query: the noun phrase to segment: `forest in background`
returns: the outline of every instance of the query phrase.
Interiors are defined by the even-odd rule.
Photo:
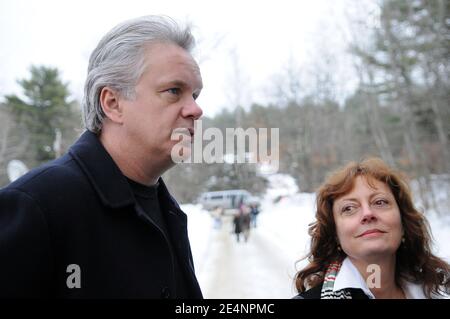
[[[379,156],[391,165],[405,172],[416,181],[417,190],[425,209],[437,207],[431,182],[438,176],[447,192],[445,209],[439,213],[448,213],[450,205],[450,152],[449,148],[450,128],[450,58],[450,2],[443,0],[385,0],[376,2],[378,6],[371,19],[358,19],[358,13],[348,17],[348,27],[345,34],[351,63],[349,67],[357,79],[357,88],[342,101],[335,92],[340,80],[333,71],[335,61],[330,51],[317,54],[317,64],[314,78],[308,78],[303,68],[289,61],[269,85],[274,88],[273,97],[267,104],[253,104],[249,107],[243,107],[237,98],[229,107],[213,117],[203,118],[203,128],[215,127],[224,132],[226,128],[279,128],[279,173],[289,174],[295,178],[301,191],[312,192],[324,179],[329,171],[350,161],[369,156]],[[13,159],[20,159],[31,169],[63,154],[82,132],[79,101],[71,100],[68,85],[61,80],[59,69],[45,66],[31,66],[29,78],[19,80],[24,95],[6,95],[0,105],[0,187],[9,183],[6,166]],[[253,164],[181,164],[167,172],[163,177],[179,202],[192,202],[201,192],[221,189],[244,188],[256,194],[264,192],[266,185],[264,176],[257,173],[257,165]],[[236,86],[235,96],[239,96],[241,87]]]

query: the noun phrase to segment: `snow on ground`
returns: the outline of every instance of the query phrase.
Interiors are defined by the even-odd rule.
[[[445,216],[438,216],[434,213],[430,213],[427,217],[430,227],[433,239],[433,252],[439,257],[443,258],[450,264],[450,245],[448,245],[450,238],[450,213]]]
[[[239,299],[252,298],[258,299],[269,298],[290,298],[296,294],[293,283],[293,279],[296,271],[304,266],[306,261],[296,264],[297,261],[305,255],[309,247],[308,224],[314,221],[314,194],[304,193],[298,193],[298,189],[290,176],[284,175],[274,175],[269,181],[271,185],[263,201],[257,227],[252,229],[247,243],[237,242],[232,231],[231,217],[225,219],[220,229],[214,228],[214,223],[208,212],[204,210],[198,205],[182,205],[182,209],[188,214],[188,228],[197,276],[205,298],[235,298]],[[447,243],[450,238],[450,213],[445,217],[438,216],[432,212],[427,216],[435,240],[434,253],[450,262],[450,247]]]

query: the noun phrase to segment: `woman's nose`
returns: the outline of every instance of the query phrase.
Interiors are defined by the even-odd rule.
[[[361,223],[366,223],[374,221],[377,219],[376,216],[369,205],[363,205],[362,208],[362,216]]]

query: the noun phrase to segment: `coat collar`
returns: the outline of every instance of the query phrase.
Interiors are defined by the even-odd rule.
[[[353,264],[347,256],[343,262],[339,272],[336,277],[334,286],[332,291],[335,291],[347,288],[358,288],[362,290],[370,299],[375,299],[375,297],[368,287],[365,281],[357,269]],[[404,280],[402,283],[402,288],[404,292],[407,299],[426,299],[421,285]]]
[[[124,207],[130,205],[134,205],[136,201],[128,182],[110,155],[106,150],[95,133],[86,130],[80,137],[76,143],[69,149],[69,153],[81,167],[104,205],[114,208]],[[181,210],[176,202],[170,194],[161,178],[159,180],[159,189],[160,199],[165,208],[185,215]]]
[[[370,299],[375,299],[375,297],[368,287],[364,279],[348,257],[346,257],[343,262],[337,275],[335,279],[333,290],[335,292],[342,289],[351,288],[361,289]]]

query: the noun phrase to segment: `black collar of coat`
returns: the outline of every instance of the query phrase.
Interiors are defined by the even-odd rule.
[[[130,186],[128,182],[110,155],[101,143],[97,135],[89,131],[85,131],[75,144],[70,148],[69,153],[78,163],[102,201],[104,205],[114,208],[119,208],[130,205],[135,205],[136,201]],[[160,177],[158,181],[159,185],[158,192],[161,203],[166,209],[180,213],[185,216],[174,199],[170,194],[162,179]]]

